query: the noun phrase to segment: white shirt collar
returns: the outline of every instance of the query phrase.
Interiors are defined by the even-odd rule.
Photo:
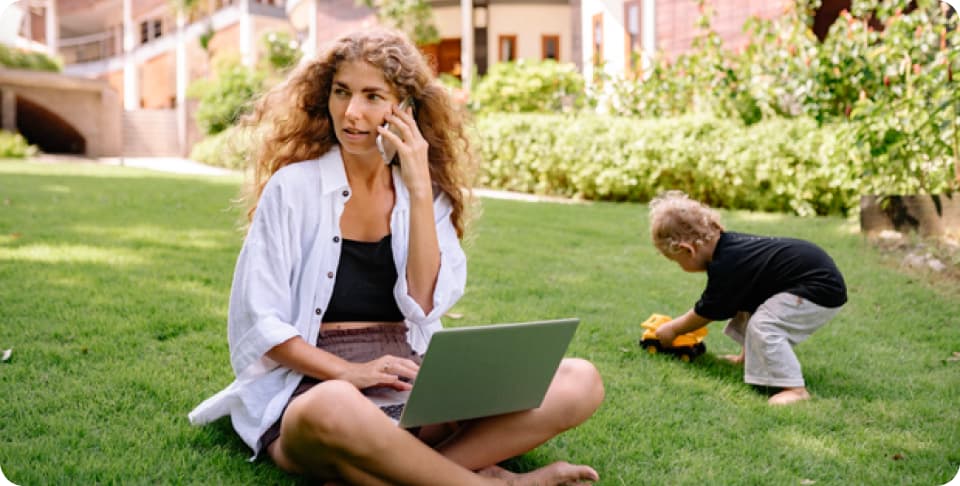
[[[338,192],[350,189],[345,170],[344,163],[339,146],[335,145],[329,151],[318,158],[316,162],[320,171],[320,190],[322,195],[326,195],[332,192]],[[395,197],[395,210],[404,210],[408,208],[409,195],[407,189],[402,180],[399,167],[392,165],[391,170],[394,187],[398,197]]]

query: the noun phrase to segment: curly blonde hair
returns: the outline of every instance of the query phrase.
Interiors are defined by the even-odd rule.
[[[428,158],[431,178],[435,187],[448,196],[452,202],[452,222],[461,240],[465,230],[471,178],[475,165],[461,111],[453,103],[447,90],[436,79],[421,52],[400,32],[383,28],[354,31],[336,40],[314,59],[300,66],[284,81],[260,97],[244,124],[257,128],[257,139],[252,178],[246,189],[247,221],[251,221],[260,196],[269,178],[281,168],[292,163],[316,159],[338,144],[328,106],[333,77],[342,63],[363,61],[381,70],[386,80],[402,99],[410,96],[414,101],[414,114],[419,128],[429,145]]]
[[[700,247],[707,243],[716,239],[724,229],[721,223],[719,213],[698,201],[692,199],[680,191],[667,191],[654,198],[650,204],[650,220],[651,236],[654,244],[660,252],[666,255],[672,255],[680,252],[679,244],[685,243]]]

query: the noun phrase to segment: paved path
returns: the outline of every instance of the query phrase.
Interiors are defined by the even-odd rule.
[[[205,165],[186,158],[170,157],[110,157],[94,158],[70,155],[43,154],[32,159],[41,163],[92,163],[117,166],[135,167],[164,172],[203,175],[227,175],[237,173],[233,170]]]
[[[108,165],[143,168],[156,171],[200,175],[229,175],[239,173],[235,170],[210,166],[186,158],[170,157],[114,157],[92,158],[76,156],[44,154],[35,158],[36,161],[44,163],[62,163],[69,162],[98,163]],[[584,201],[552,196],[546,196],[490,189],[476,188],[473,193],[478,197],[514,200],[528,202],[584,203]]]

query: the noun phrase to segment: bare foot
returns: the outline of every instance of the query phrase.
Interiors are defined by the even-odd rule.
[[[786,405],[809,399],[810,395],[804,386],[799,388],[786,388],[770,397],[767,404],[774,405]]]
[[[720,358],[734,365],[742,365],[744,360],[744,355],[742,354],[736,355],[729,354],[723,355]]]
[[[527,473],[517,474],[497,466],[491,466],[477,472],[482,476],[500,479],[510,486],[547,486],[570,485],[586,485],[598,481],[600,476],[590,466],[570,464],[566,462],[559,461]]]

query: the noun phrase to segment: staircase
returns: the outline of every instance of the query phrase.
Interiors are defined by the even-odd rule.
[[[123,111],[123,155],[130,157],[177,157],[182,155],[179,145],[177,133],[176,109],[142,109],[131,111]]]

